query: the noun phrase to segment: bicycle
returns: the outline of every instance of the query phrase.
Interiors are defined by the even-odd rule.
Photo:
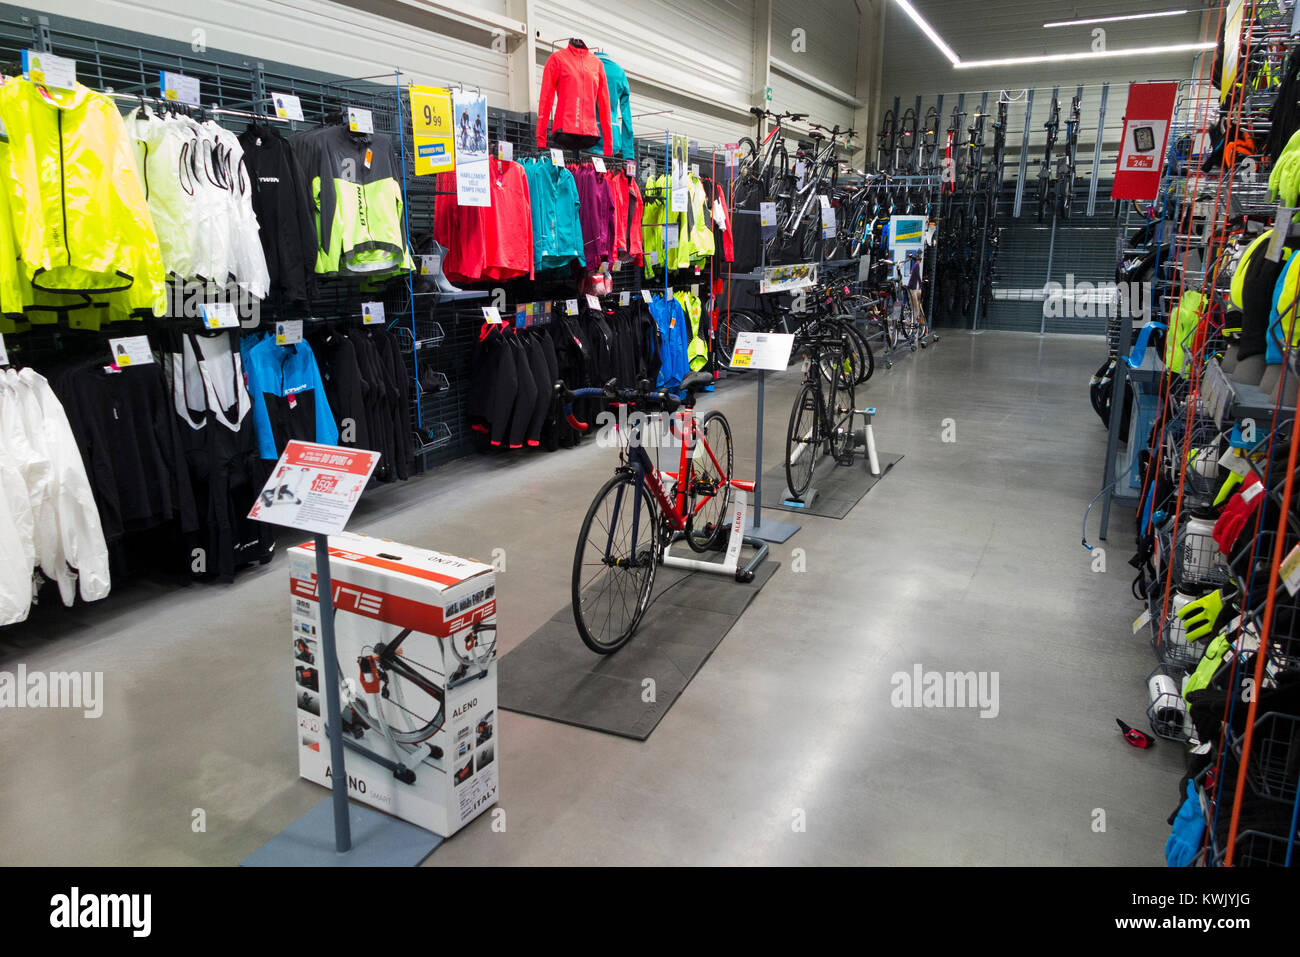
[[[843,374],[832,375],[828,383],[820,372],[827,363],[838,370],[848,345],[847,336],[839,338],[812,337],[799,341],[804,350],[803,383],[792,408],[786,439],[785,473],[789,492],[797,498],[807,493],[820,452],[830,456],[839,464],[852,457],[853,446],[854,387],[850,377]]]
[[[1072,209],[1075,180],[1077,175],[1077,160],[1078,136],[1080,125],[1080,98],[1076,96],[1072,98],[1070,116],[1066,123],[1066,140],[1063,153],[1058,161],[1058,169],[1056,181],[1056,206],[1062,220],[1068,220]]]
[[[738,165],[737,173],[739,181],[756,180],[761,182],[764,196],[771,196],[775,182],[783,180],[789,173],[789,159],[781,132],[783,120],[797,121],[806,118],[808,114],[794,113],[774,113],[758,106],[749,110],[756,118],[761,132],[762,119],[767,118],[775,121],[771,129],[763,139],[761,149],[751,137],[741,137],[738,142],[738,149],[741,154]]]
[[[1043,222],[1047,210],[1054,196],[1052,177],[1052,156],[1059,128],[1060,111],[1058,99],[1053,97],[1048,121],[1044,124],[1047,134],[1044,156],[1041,162],[1038,177],[1038,203],[1037,218],[1039,222]]]
[[[696,553],[711,550],[730,529],[728,509],[733,489],[752,493],[754,484],[732,478],[733,456],[732,433],[724,414],[714,409],[698,421],[693,413],[698,391],[714,381],[709,372],[691,372],[681,382],[682,400],[664,390],[652,390],[648,381],[633,390],[620,389],[614,379],[602,387],[569,390],[561,381],[554,386],[557,397],[565,403],[565,414],[573,427],[586,432],[586,424],[574,419],[571,402],[579,398],[602,398],[647,412],[669,414],[682,441],[677,473],[659,471],[643,445],[645,415],[634,416],[629,434],[620,445],[620,464],[594,497],[580,528],[571,579],[571,603],[580,638],[592,652],[609,655],[625,645],[633,636],[649,606],[656,570],[669,543],[681,536]],[[752,572],[737,571],[737,581],[752,581]]]

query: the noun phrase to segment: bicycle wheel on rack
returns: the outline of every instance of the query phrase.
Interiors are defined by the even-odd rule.
[[[575,621],[581,639],[595,654],[611,654],[631,639],[649,602],[660,551],[658,518],[653,498],[642,489],[638,495],[637,480],[630,472],[614,475],[595,496],[581,526],[572,571],[571,598]]]
[[[804,495],[811,483],[812,475],[824,438],[821,432],[823,419],[821,407],[822,398],[819,390],[813,383],[805,382],[792,407],[787,434],[785,462],[785,473],[789,492],[796,496]]]
[[[831,457],[838,463],[847,461],[852,454],[853,446],[852,424],[855,398],[852,377],[843,374],[834,378],[830,384],[827,412],[829,418],[830,432],[828,437]]]
[[[754,316],[745,310],[732,309],[718,316],[718,332],[716,341],[720,365],[725,368],[730,368],[737,338],[740,333],[757,331],[759,325]]]
[[[725,416],[715,409],[706,414],[697,427],[700,440],[696,443],[689,460],[691,472],[688,499],[689,515],[686,528],[686,540],[691,549],[697,552],[704,552],[714,548],[722,538],[729,525],[728,507],[731,501],[731,488],[729,482],[734,463],[731,431]]]

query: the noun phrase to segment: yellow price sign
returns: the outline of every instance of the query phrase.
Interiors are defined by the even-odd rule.
[[[410,85],[409,92],[412,128],[416,156],[415,165],[416,176],[453,170],[455,152],[452,119],[451,95],[447,89]]]
[[[737,350],[733,356],[731,366],[738,368],[745,368],[750,366],[752,361],[752,350]]]

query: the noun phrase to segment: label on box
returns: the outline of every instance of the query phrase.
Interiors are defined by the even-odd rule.
[[[76,60],[56,56],[50,53],[25,49],[22,54],[22,66],[24,75],[32,82],[56,90],[74,90],[76,86]]]
[[[365,134],[370,134],[374,132],[372,111],[349,106],[347,111],[348,127],[351,132]]]
[[[110,339],[109,344],[115,364],[120,368],[139,365],[152,364],[154,360],[153,353],[146,335],[130,337]]]
[[[303,337],[303,320],[284,320],[276,323],[276,329],[275,340],[277,345],[284,346],[294,345],[301,342]]]
[[[238,328],[240,324],[240,320],[233,303],[227,302],[203,304],[201,310],[205,327],[209,329]]]
[[[383,302],[366,302],[362,304],[362,317],[364,325],[384,324],[385,320],[385,308]]]
[[[161,71],[161,80],[160,85],[163,99],[196,106],[200,105],[200,82],[199,78],[168,71]]]
[[[254,520],[326,535],[342,532],[380,458],[378,452],[290,440],[264,488],[255,500],[248,517]]]
[[[300,98],[296,95],[272,92],[271,96],[276,116],[281,119],[303,121],[304,119]]]

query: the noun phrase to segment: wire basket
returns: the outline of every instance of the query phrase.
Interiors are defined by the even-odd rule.
[[[1171,676],[1179,677],[1194,670],[1204,656],[1204,645],[1199,642],[1192,642],[1187,639],[1185,623],[1175,614],[1171,602],[1168,618],[1159,630],[1159,640],[1152,643],[1158,660]]]
[[[1234,856],[1234,865],[1242,867],[1288,867],[1287,857],[1290,843],[1300,842],[1295,835],[1289,843],[1285,837],[1256,830],[1248,830],[1239,833],[1236,843],[1236,852]],[[1216,853],[1215,863],[1222,866],[1226,860],[1226,847]]]
[[[1222,561],[1222,556],[1211,534],[1190,531],[1187,525],[1179,531],[1171,556],[1173,585],[1194,588],[1206,586],[1207,590],[1226,583],[1228,579],[1226,567]]]
[[[1268,712],[1256,720],[1250,757],[1246,773],[1248,782],[1257,795],[1288,804],[1295,802],[1298,781],[1300,777],[1300,716],[1276,712]],[[1239,758],[1242,738],[1238,737],[1232,745]]]

